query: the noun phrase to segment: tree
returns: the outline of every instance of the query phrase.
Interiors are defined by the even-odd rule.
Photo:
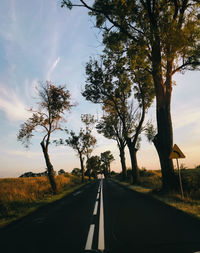
[[[87,78],[84,92],[82,94],[86,99],[94,103],[98,103],[103,105],[103,108],[107,114],[121,121],[123,137],[127,144],[131,158],[133,183],[137,183],[139,180],[139,169],[137,163],[137,158],[136,154],[138,150],[141,132],[146,112],[152,102],[154,95],[151,75],[143,70],[141,67],[133,71],[130,68],[129,58],[123,56],[123,53],[118,46],[115,51],[105,49],[100,62],[96,60],[91,60],[86,66],[86,70]],[[134,90],[134,96],[137,101],[138,106],[134,109],[133,104],[132,90]],[[123,152],[122,148],[120,152]]]
[[[96,178],[97,178],[97,175],[100,171],[101,160],[99,156],[91,156],[87,161],[87,167],[88,175],[93,177]]]
[[[111,155],[111,151],[106,151],[102,153],[101,154],[101,167],[103,171],[103,173],[106,179],[109,175],[110,177],[110,163],[115,160],[112,154]]]
[[[90,157],[91,154],[96,144],[96,138],[92,137],[91,133],[94,125],[96,122],[94,115],[88,114],[82,114],[81,117],[81,121],[84,123],[85,127],[85,136],[86,146],[85,150],[86,162],[86,168],[88,163],[87,162]],[[90,174],[90,170],[88,170],[89,175],[89,180],[91,179]]]
[[[65,170],[61,169],[58,171],[58,175],[62,175],[66,173]]]
[[[120,155],[121,164],[123,177],[123,180],[125,180],[127,176],[126,166],[125,157],[125,153],[126,141],[123,135],[123,127],[121,121],[117,115],[109,114],[105,114],[107,115],[103,115],[101,119],[98,123],[96,127],[98,132],[99,133],[103,134],[106,138],[115,140],[117,143],[119,149]]]
[[[80,160],[81,170],[82,182],[84,182],[84,155],[86,147],[86,144],[83,130],[81,128],[78,135],[76,135],[74,131],[70,131],[69,135],[70,135],[64,142],[66,144],[71,147],[76,151],[78,156]],[[64,144],[63,143],[62,139],[60,143],[60,144]],[[67,132],[68,134],[68,131]]]
[[[81,176],[81,169],[77,168],[74,168],[71,173],[72,175]]]
[[[62,1],[62,7],[66,6],[71,9],[74,6],[80,6],[89,9],[91,15],[96,16],[96,26],[104,30],[103,38],[105,43],[108,47],[122,40],[128,43],[127,53],[131,59],[133,69],[134,68],[142,65],[152,76],[154,84],[156,99],[157,133],[153,141],[159,156],[161,166],[163,189],[167,190],[176,187],[176,182],[172,160],[168,159],[173,146],[173,133],[171,117],[171,100],[173,81],[173,75],[178,72],[188,70],[195,70],[200,64],[200,46],[199,42],[200,36],[200,5],[199,0],[175,0],[171,1],[159,0],[124,1],[124,0],[115,1],[111,0],[95,0],[93,5],[88,5],[85,0],[80,0],[80,4],[73,4],[70,0]]]
[[[57,189],[55,180],[54,175],[54,171],[53,166],[51,163],[48,151],[50,140],[51,134],[56,131],[61,129],[60,122],[64,119],[63,115],[65,112],[70,110],[73,105],[70,102],[70,94],[68,90],[63,86],[56,87],[52,82],[46,81],[47,82],[42,84],[39,90],[39,108],[35,111],[31,108],[32,116],[26,122],[21,125],[17,138],[19,142],[20,141],[27,147],[29,146],[30,140],[33,136],[33,131],[36,131],[37,128],[42,128],[44,132],[43,138],[40,144],[41,145],[45,160],[49,179],[53,192],[56,193]]]
[[[66,139],[65,140],[59,139],[61,140],[55,142],[58,144],[65,145],[67,145],[71,147],[76,151],[78,156],[80,160],[81,169],[82,177],[82,182],[84,182],[84,155],[88,159],[96,143],[96,138],[91,134],[92,128],[91,130],[91,125],[94,124],[94,118],[93,116],[89,114],[84,114],[86,115],[81,115],[81,119],[82,121],[85,125],[86,126],[85,129],[81,128],[78,134],[78,135],[73,131],[68,132],[68,130],[67,129],[65,130],[67,134],[69,133],[70,136]]]

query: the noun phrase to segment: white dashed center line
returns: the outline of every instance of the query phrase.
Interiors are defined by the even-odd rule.
[[[96,201],[94,209],[93,215],[97,215],[98,205],[98,201]]]
[[[97,196],[93,213],[93,215],[97,215],[98,207],[99,204],[100,206],[99,224],[98,247],[98,251],[99,250],[103,252],[105,248],[104,235],[104,218],[103,201],[103,180],[101,180],[99,187]],[[94,236],[95,224],[91,224],[90,227],[89,231],[85,248],[85,250],[92,250],[93,238]]]
[[[91,224],[90,227],[87,240],[85,248],[85,250],[91,250],[92,249],[92,245],[94,232],[95,225],[93,224]]]
[[[103,200],[103,180],[101,180],[101,190],[100,205],[100,210],[99,225],[99,234],[98,245],[98,249],[102,251],[105,249],[104,234],[104,215]]]

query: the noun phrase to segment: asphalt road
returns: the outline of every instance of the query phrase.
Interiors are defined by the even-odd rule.
[[[0,230],[0,252],[4,253],[9,252],[15,253],[22,252],[30,253],[51,252],[81,253],[85,252],[132,253],[192,253],[200,251],[200,222],[189,216],[145,195],[127,189],[110,180],[104,180],[92,183],[81,188],[70,195],[52,204],[41,208],[34,213]]]

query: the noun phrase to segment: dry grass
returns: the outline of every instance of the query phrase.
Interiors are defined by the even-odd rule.
[[[39,206],[43,204],[47,203],[59,198],[63,192],[69,191],[73,188],[81,185],[81,178],[77,177],[70,174],[65,174],[67,175],[62,175],[56,176],[56,181],[58,189],[58,193],[61,193],[53,197],[48,178],[46,177],[21,178],[12,178],[0,179],[0,224],[24,215],[30,211],[35,209]]]
[[[51,194],[51,190],[48,178],[46,177],[35,177],[31,178],[18,178],[0,179],[0,202],[26,201],[35,201],[41,199],[50,194]],[[77,178],[73,176],[69,176],[59,175],[60,176],[56,176],[56,181],[58,189],[58,193],[70,186]]]
[[[120,182],[121,185],[123,185],[128,188],[135,191],[142,193],[149,193],[153,190],[148,188],[147,188],[137,185],[133,185],[127,182]],[[117,182],[119,182],[118,179]],[[116,181],[115,179],[114,181]]]
[[[200,201],[198,200],[194,200],[190,198],[186,197],[183,199],[182,199],[180,194],[177,194],[173,193],[175,194],[162,195],[164,196],[156,194],[152,194],[153,196],[161,201],[165,202],[165,203],[174,207],[187,213],[200,219]]]
[[[161,177],[161,173],[160,171],[152,170],[141,170],[140,173],[140,182],[141,186],[145,186],[143,187],[149,188],[153,190],[160,189],[162,185]]]

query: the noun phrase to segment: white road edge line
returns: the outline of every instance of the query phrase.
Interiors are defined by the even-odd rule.
[[[93,215],[97,215],[98,203],[98,201],[96,201],[93,213]]]
[[[101,191],[100,206],[100,210],[99,225],[99,232],[98,245],[98,249],[102,251],[105,249],[104,234],[104,216],[103,201],[103,180],[101,180]]]
[[[92,249],[92,245],[94,232],[95,224],[91,224],[90,227],[87,240],[85,248],[85,250],[91,250]]]
[[[96,200],[97,199],[98,201],[99,197],[99,192],[98,192]]]

